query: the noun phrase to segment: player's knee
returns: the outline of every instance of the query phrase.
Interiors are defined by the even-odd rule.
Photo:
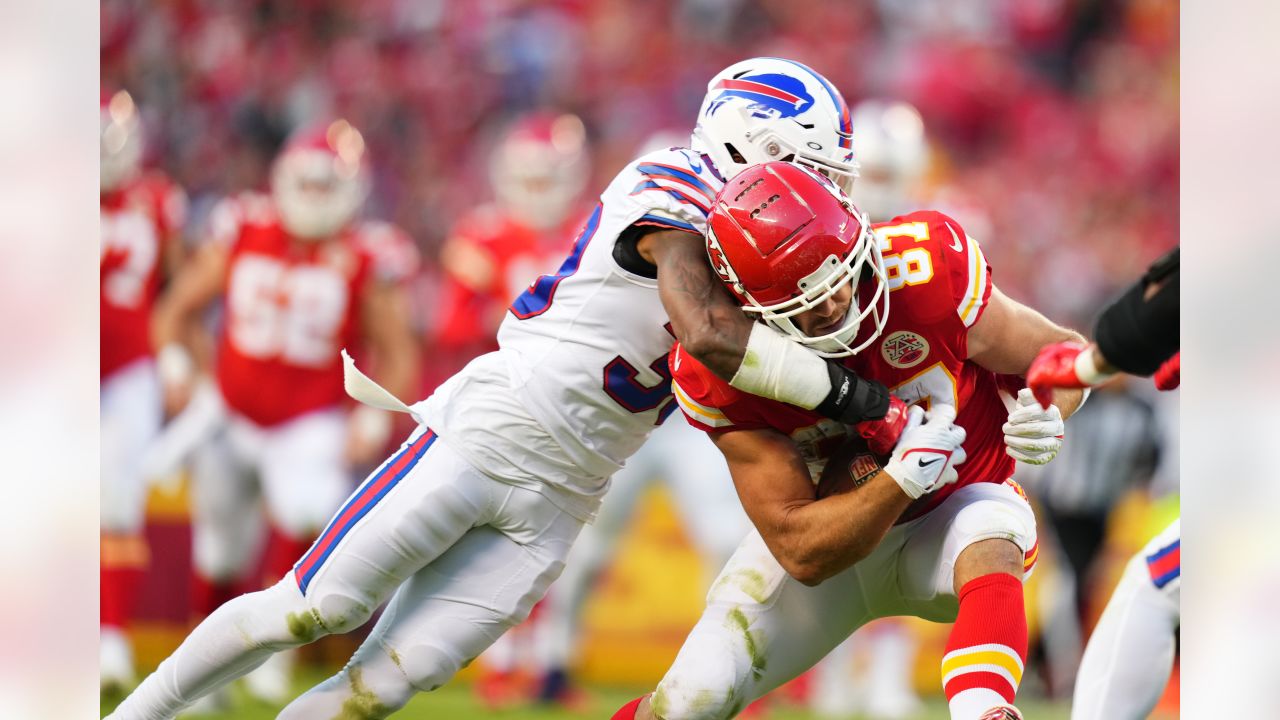
[[[374,609],[366,598],[349,590],[326,590],[317,588],[307,600],[307,605],[311,621],[319,625],[325,633],[341,634],[361,626],[371,618]],[[284,579],[282,583],[295,582],[291,574]]]
[[[449,681],[462,667],[464,661],[442,648],[420,643],[412,647],[404,649],[400,652],[398,658],[399,666],[406,677],[413,692],[428,692],[434,690]]]
[[[955,592],[959,595],[959,589],[971,580],[991,574],[1008,574],[1022,582],[1026,568],[1026,557],[1022,550],[1013,541],[1002,538],[990,538],[971,544],[960,553],[955,565]]]

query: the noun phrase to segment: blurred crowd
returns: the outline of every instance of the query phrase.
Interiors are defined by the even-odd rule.
[[[106,0],[102,5],[102,77],[105,85],[130,89],[145,114],[150,162],[171,174],[192,196],[188,234],[194,236],[216,199],[239,190],[265,188],[270,161],[290,131],[320,118],[345,117],[364,133],[375,172],[366,214],[400,224],[423,250],[427,277],[455,219],[490,197],[486,162],[500,132],[516,116],[538,108],[575,113],[585,121],[593,166],[592,187],[601,187],[656,130],[690,131],[708,78],[734,60],[769,53],[804,61],[835,82],[851,106],[870,96],[912,101],[922,114],[931,145],[929,204],[952,214],[984,243],[1001,289],[1064,322],[1086,326],[1095,309],[1151,259],[1178,241],[1178,5],[1158,0],[929,0],[798,3],[785,0],[474,0],[307,0],[299,2],[208,0]]]
[[[128,90],[141,113],[146,165],[164,171],[190,199],[179,234],[190,247],[205,241],[219,201],[247,190],[266,191],[286,138],[307,127],[352,129],[370,191],[361,214],[402,227],[421,255],[420,267],[408,251],[396,277],[413,273],[414,327],[423,335],[419,388],[423,392],[493,345],[493,329],[511,297],[536,273],[551,273],[571,245],[582,198],[596,193],[643,148],[686,143],[710,77],[747,56],[774,55],[801,61],[831,79],[854,109],[854,153],[859,153],[859,104],[868,99],[902,100],[918,109],[927,142],[923,176],[900,188],[916,205],[949,213],[981,242],[1003,292],[1089,334],[1098,309],[1178,240],[1178,5],[1160,0],[518,0],[102,0],[101,73],[103,88]],[[1051,473],[1019,472],[1037,499],[1054,564],[1044,593],[1046,690],[1057,695],[1070,687],[1081,644],[1110,582],[1105,547],[1114,508],[1134,486],[1155,485],[1153,496],[1177,491],[1177,403],[1131,387],[1099,392]],[[503,172],[530,186],[547,181],[519,165],[549,165],[563,163],[547,173],[571,178],[556,214],[547,212],[553,194],[540,193],[533,213],[501,182]],[[619,499],[613,540],[600,540],[567,602],[575,614],[649,477],[636,477],[629,499]],[[558,148],[545,163],[504,149],[512,137]],[[291,563],[307,546],[310,535],[298,531],[277,555]],[[640,455],[632,475],[674,475]],[[207,613],[223,599],[219,588],[202,594]],[[494,200],[510,217],[498,224],[485,209]],[[867,209],[874,193],[869,172],[862,185]],[[128,496],[132,514],[141,514],[139,497]],[[688,457],[658,448],[652,457]],[[699,548],[718,567],[715,549]]]

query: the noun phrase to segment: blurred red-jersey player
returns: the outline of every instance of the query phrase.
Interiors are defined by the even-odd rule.
[[[261,519],[257,511],[260,496],[270,530],[264,572],[273,581],[287,572],[350,491],[350,470],[380,458],[391,429],[388,414],[366,406],[347,412],[340,352],[344,347],[360,357],[367,348],[381,381],[395,392],[409,393],[417,373],[417,348],[410,324],[406,282],[417,269],[417,251],[408,236],[392,224],[355,220],[367,194],[368,170],[361,134],[343,119],[295,134],[273,164],[270,196],[246,194],[225,201],[211,213],[209,238],[161,302],[154,329],[169,407],[183,406],[193,387],[192,360],[178,339],[218,297],[222,298],[216,357],[216,383],[227,412],[223,430],[195,453],[193,520],[197,613],[208,613],[234,592],[234,583],[254,567]],[[249,683],[253,694],[275,702],[288,698],[287,653]]]
[[[515,122],[491,155],[489,172],[496,201],[480,206],[459,219],[441,251],[443,278],[427,382],[432,388],[477,356],[497,349],[496,330],[512,300],[540,275],[553,272],[568,250],[568,239],[574,237],[588,209],[581,199],[590,169],[583,122],[574,115],[533,114]]]
[[[103,688],[128,686],[133,680],[132,654],[124,630],[130,615],[148,553],[143,538],[145,483],[139,460],[145,448],[159,431],[162,419],[161,395],[148,333],[153,305],[163,282],[180,261],[182,248],[180,233],[187,213],[185,193],[159,171],[142,172],[143,136],[139,112],[130,94],[123,90],[101,94],[100,254],[100,306],[101,536],[100,677]]]

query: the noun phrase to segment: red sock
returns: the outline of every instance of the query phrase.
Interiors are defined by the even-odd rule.
[[[210,614],[222,604],[237,596],[236,582],[232,580],[215,581],[203,577],[198,574],[193,574],[191,585],[191,612],[194,618],[198,620]]]
[[[294,565],[306,552],[310,548],[311,539],[299,539],[290,537],[278,529],[272,527],[268,539],[263,566],[264,580],[264,587],[270,587],[291,571]]]
[[[1019,579],[1004,573],[994,573],[971,580],[962,587],[959,596],[959,612],[947,644],[942,666],[944,691],[955,715],[957,703],[976,706],[989,702],[988,708],[1000,702],[1013,703],[1021,679],[1027,652],[1027,628],[1022,584]]]
[[[142,536],[103,535],[101,539],[100,566],[100,625],[123,629],[130,621],[147,561],[147,549]]]
[[[635,720],[637,711],[640,704],[648,695],[635,699],[629,702],[613,715],[611,720]]]

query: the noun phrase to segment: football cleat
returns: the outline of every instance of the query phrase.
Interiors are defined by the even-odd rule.
[[[118,628],[102,627],[100,638],[100,690],[104,693],[116,693],[125,691],[133,686],[135,681],[132,652],[127,636]]]
[[[1024,720],[1023,716],[1017,708],[1011,705],[1001,705],[992,708],[980,716],[979,720]]]

